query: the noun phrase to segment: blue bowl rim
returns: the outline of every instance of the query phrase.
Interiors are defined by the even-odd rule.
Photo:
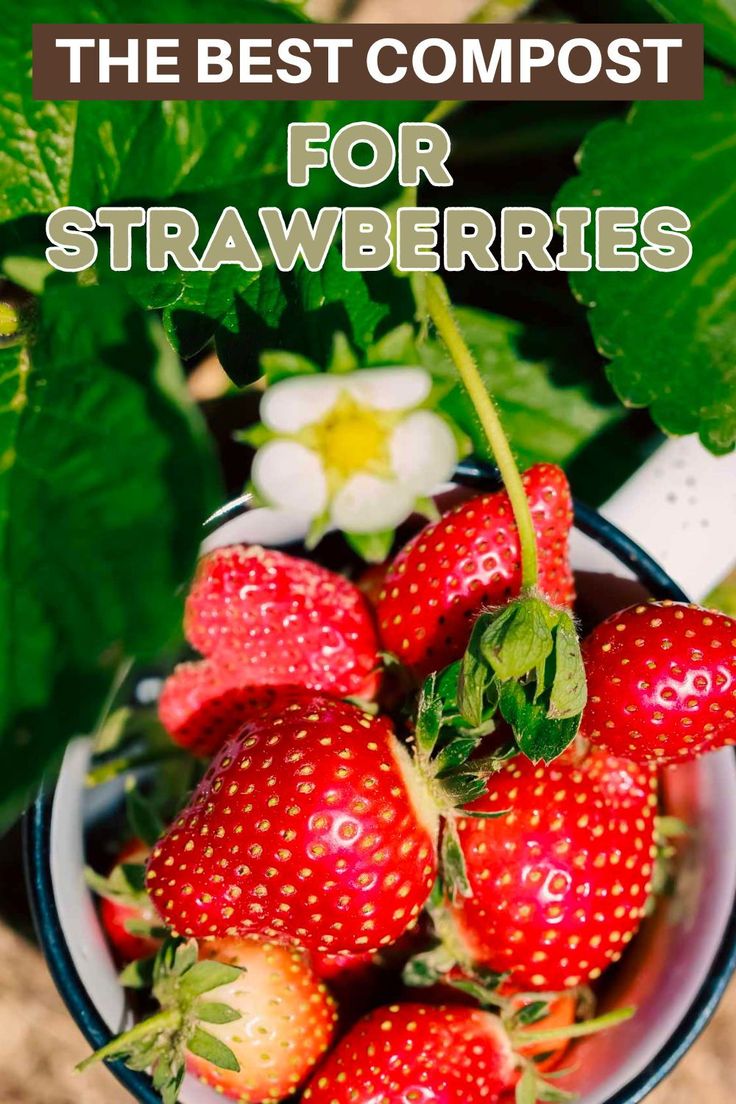
[[[91,1047],[97,1049],[110,1041],[111,1033],[91,1000],[78,975],[64,937],[54,898],[50,867],[50,837],[53,790],[44,786],[23,820],[26,879],[36,930],[54,981],[71,1014]],[[681,1059],[710,1021],[736,967],[736,903],[734,899],[728,923],[707,975],[681,1022],[652,1061],[613,1096],[605,1104],[637,1104],[655,1088]],[[655,598],[687,602],[687,596],[661,566],[629,537],[592,507],[574,500],[575,527],[613,553],[620,562],[628,567]],[[110,1070],[140,1104],[161,1104],[148,1075],[130,1070],[121,1062],[108,1063]],[[458,466],[454,479],[459,483],[481,489],[494,489],[498,484],[498,472],[486,462],[469,458]],[[217,524],[241,512],[248,505],[245,497],[233,501],[212,517]]]

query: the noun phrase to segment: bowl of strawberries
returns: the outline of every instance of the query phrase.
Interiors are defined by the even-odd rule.
[[[138,1100],[210,1104],[224,1096],[247,1104],[294,1099],[312,1104],[481,1104],[579,1098],[585,1104],[635,1104],[663,1077],[704,1027],[735,965],[736,771],[730,744],[736,741],[736,621],[691,605],[659,565],[593,510],[573,504],[563,471],[540,463],[506,489],[483,464],[465,463],[436,496],[436,520],[413,519],[400,531],[389,562],[366,570],[336,533],[308,552],[288,519],[243,503],[221,513],[209,534],[186,602],[185,635],[192,651],[162,670],[130,672],[100,733],[70,745],[54,789],[41,795],[27,821],[30,879],[41,939],[58,985],[92,1047]]]

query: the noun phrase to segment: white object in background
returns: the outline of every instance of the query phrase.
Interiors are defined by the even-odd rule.
[[[736,452],[720,458],[710,454],[695,436],[667,440],[599,511],[651,554],[693,600],[702,600],[736,566]]]

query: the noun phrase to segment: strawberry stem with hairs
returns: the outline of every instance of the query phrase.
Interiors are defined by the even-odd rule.
[[[510,500],[519,535],[521,555],[522,588],[527,590],[536,587],[538,574],[536,538],[529,504],[520,474],[495,404],[480,374],[474,357],[457,323],[446,287],[440,276],[429,273],[425,279],[425,305],[437,331],[444,343],[466,389],[492,451]]]

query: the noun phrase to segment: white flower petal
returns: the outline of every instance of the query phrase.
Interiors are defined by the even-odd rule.
[[[321,373],[309,376],[299,376],[280,381],[267,388],[260,402],[260,419],[269,429],[281,433],[294,433],[322,419],[336,403],[342,386],[340,377]]]
[[[415,496],[427,494],[439,484],[449,479],[457,463],[458,453],[455,439],[450,429],[443,419],[429,411],[416,411],[402,420],[393,432],[390,443],[391,463],[398,481],[412,491]]]
[[[293,512],[296,516],[313,518],[323,513],[327,504],[327,481],[318,455],[298,442],[276,440],[268,443],[258,450],[254,459],[251,476],[258,493],[269,505]]]
[[[398,366],[359,370],[342,377],[343,384],[358,401],[380,410],[399,410],[412,408],[423,402],[429,394],[432,384],[430,375],[421,367],[404,367]]]
[[[416,495],[412,490],[394,481],[381,479],[371,475],[359,473],[347,480],[333,498],[331,509],[331,520],[336,527],[349,532],[360,533],[370,533],[393,529],[397,526],[411,513]]]

